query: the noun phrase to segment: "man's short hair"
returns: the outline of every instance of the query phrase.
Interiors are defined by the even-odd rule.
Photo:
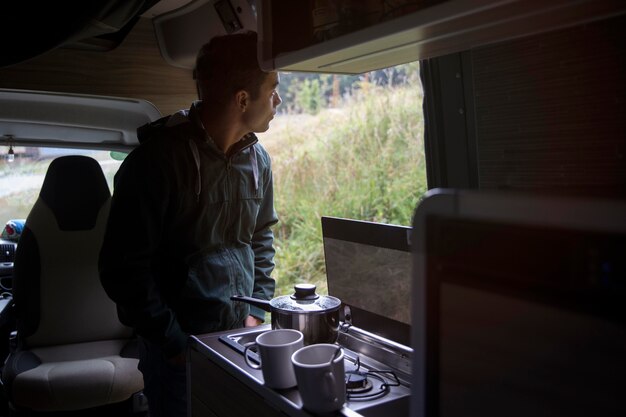
[[[261,70],[259,64],[257,56],[257,33],[253,31],[244,31],[232,34],[214,37],[200,49],[196,59],[196,66],[194,70],[194,77],[198,83],[199,91],[204,99],[223,103],[239,90],[246,90],[254,100],[260,95],[260,87],[265,79],[267,73]]]

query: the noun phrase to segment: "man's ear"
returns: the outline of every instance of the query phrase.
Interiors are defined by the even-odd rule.
[[[238,108],[241,112],[245,112],[248,106],[249,102],[249,94],[244,90],[239,90],[236,94],[235,96],[236,102]]]

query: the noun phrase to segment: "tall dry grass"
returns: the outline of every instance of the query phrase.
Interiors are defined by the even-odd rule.
[[[396,88],[366,85],[345,100],[339,108],[322,110],[317,116],[303,115],[284,115],[277,117],[269,131],[260,137],[272,156],[274,174],[275,204],[280,220],[275,229],[277,295],[292,293],[293,283],[306,282],[317,284],[320,293],[327,293],[320,217],[331,216],[403,225],[410,225],[415,206],[427,189],[426,181],[423,136],[422,93],[420,84],[414,82]]]

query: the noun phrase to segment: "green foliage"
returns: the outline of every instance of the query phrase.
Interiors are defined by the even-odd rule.
[[[363,83],[373,83],[380,86],[392,87],[410,84],[417,84],[419,76],[419,61],[358,75],[352,75],[305,73],[299,73],[281,72],[280,77],[279,92],[284,102],[279,111],[287,114],[299,113],[316,114],[322,109],[333,105],[338,101],[359,91]],[[333,87],[336,82],[336,91]]]
[[[422,95],[418,77],[407,78],[401,86],[391,88],[361,80],[340,108],[321,110],[318,115],[305,120],[298,119],[281,131],[274,147],[270,146],[274,168],[276,208],[281,222],[275,227],[277,294],[290,294],[294,283],[303,282],[315,283],[321,292],[327,292],[320,220],[321,216],[332,216],[410,226],[414,208],[427,189],[425,170],[423,136]]]
[[[307,79],[302,83],[294,86],[299,87],[295,95],[295,99],[296,109],[311,114],[316,114],[321,110],[323,103],[323,99],[320,80],[318,79]]]

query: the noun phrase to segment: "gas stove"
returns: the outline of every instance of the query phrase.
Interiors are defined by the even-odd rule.
[[[380,337],[357,327],[344,325],[341,329],[337,342],[344,350],[346,377],[346,405],[334,415],[357,417],[409,416],[411,355],[413,351],[408,347]],[[285,390],[274,390],[265,386],[261,372],[246,366],[243,357],[243,350],[246,344],[253,342],[260,333],[270,330],[270,326],[266,325],[258,328],[237,330],[193,337],[192,350],[203,353],[206,358],[212,360],[234,377],[260,395],[265,403],[272,404],[281,414],[296,417],[311,415],[303,408],[297,387]],[[259,361],[254,351],[248,353],[251,360]]]
[[[411,255],[408,239],[411,229],[407,227],[328,217],[321,217],[322,225],[328,292],[342,301],[343,308],[339,315],[341,324],[337,344],[343,347],[346,373],[346,405],[333,416],[365,417],[409,417],[412,348],[407,347],[410,339],[410,321]],[[253,369],[246,364],[242,354],[245,345],[254,341],[257,335],[270,329],[269,324],[257,328],[243,329],[192,337],[189,366],[192,416],[231,417],[311,417],[310,413],[303,409],[298,389],[276,390],[265,387],[261,370]]]

